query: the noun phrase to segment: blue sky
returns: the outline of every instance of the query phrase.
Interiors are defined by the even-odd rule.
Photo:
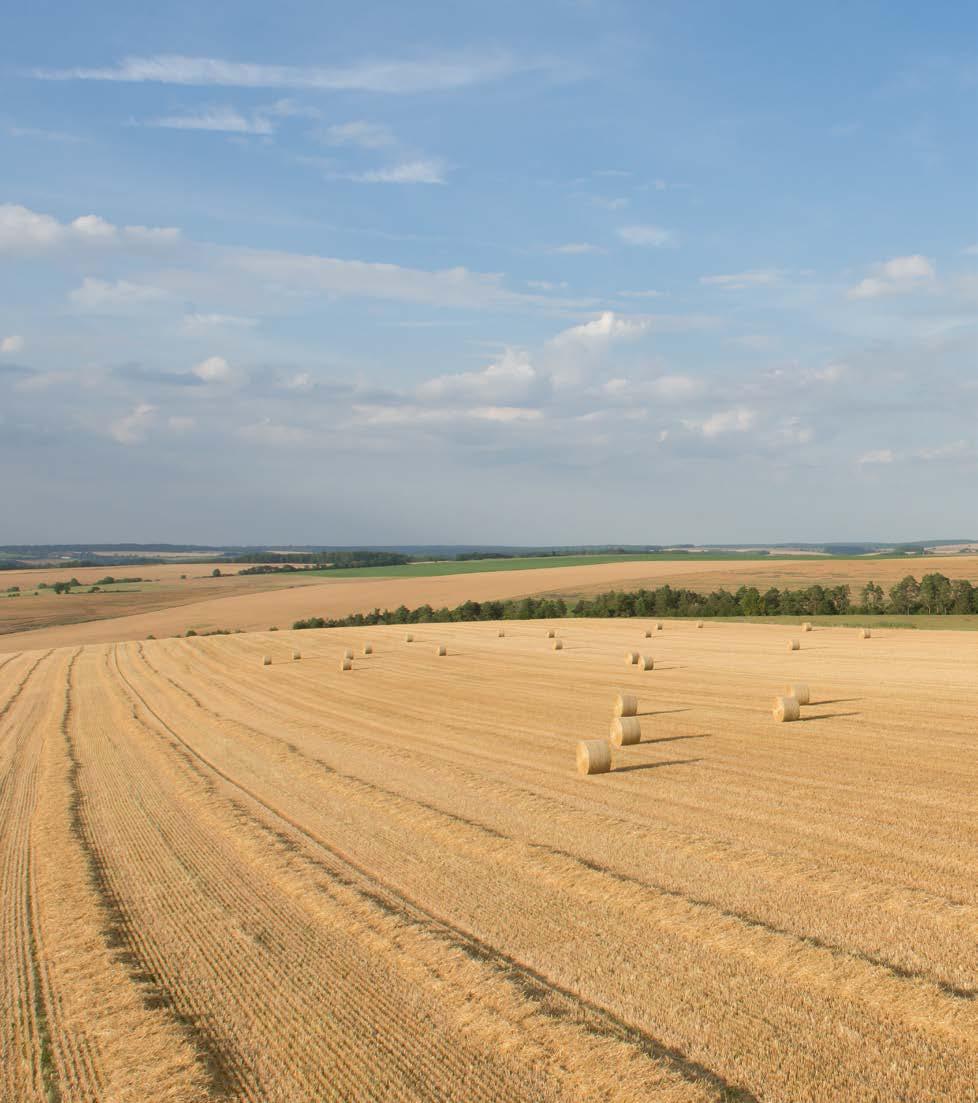
[[[5,482],[0,541],[139,540],[276,543],[762,541],[975,536],[978,463],[978,265],[976,12],[972,4],[542,3],[167,5],[37,3],[8,12],[0,42],[0,458]]]

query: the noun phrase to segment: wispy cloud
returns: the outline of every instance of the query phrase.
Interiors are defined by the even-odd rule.
[[[0,354],[4,354],[9,355],[18,353],[23,350],[25,343],[24,338],[19,335],[9,335],[0,338]]]
[[[741,290],[761,286],[771,286],[780,282],[783,274],[779,269],[768,268],[748,270],[738,273],[701,276],[699,282],[704,285],[717,286],[727,290]]]
[[[352,145],[367,149],[379,149],[389,147],[395,144],[395,139],[389,128],[385,125],[362,120],[356,120],[347,123],[331,125],[324,131],[324,138],[327,143],[333,145]]]
[[[44,80],[80,80],[126,82],[150,82],[176,85],[306,89],[404,94],[450,90],[505,78],[518,73],[550,68],[551,62],[517,57],[506,51],[472,52],[439,55],[417,60],[371,60],[345,66],[299,66],[238,62],[217,58],[166,54],[128,57],[113,66],[97,68],[35,69],[31,75]]]
[[[447,167],[441,158],[420,158],[398,162],[393,165],[360,173],[348,174],[344,178],[364,183],[423,184],[444,184]]]
[[[595,244],[583,242],[570,242],[551,247],[548,251],[552,253],[564,255],[581,255],[605,253],[607,250]]]
[[[8,128],[8,135],[17,138],[24,138],[72,144],[81,142],[85,139],[77,135],[65,132],[32,127],[12,126]]]
[[[119,443],[129,445],[139,443],[143,441],[152,422],[156,409],[152,404],[140,403],[128,414],[112,423],[109,428],[109,435]]]
[[[859,456],[857,462],[861,465],[883,465],[893,463],[896,458],[894,452],[890,449],[880,449],[866,452]]]
[[[676,236],[673,231],[654,225],[630,225],[618,229],[618,237],[627,244],[635,246],[662,247],[676,244]]]
[[[230,106],[219,106],[206,108],[184,115],[172,115],[154,119],[142,124],[147,126],[167,129],[209,131],[242,134],[269,135],[273,132],[274,128],[270,120],[259,113],[246,117]]]
[[[103,313],[107,314],[126,313],[167,298],[167,292],[158,287],[121,280],[111,282],[91,277],[85,277],[81,285],[69,293],[69,301],[77,310],[88,313]]]

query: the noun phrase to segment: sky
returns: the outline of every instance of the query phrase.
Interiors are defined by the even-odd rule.
[[[110,541],[282,544],[447,543],[564,544],[933,539],[978,536],[978,10],[969,2],[764,3],[540,0],[490,3],[193,3],[84,5],[41,0],[6,11],[0,52],[0,543]]]

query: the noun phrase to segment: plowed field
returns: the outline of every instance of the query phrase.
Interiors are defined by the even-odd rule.
[[[390,627],[103,644],[0,654],[0,1099],[7,1101],[486,1101],[875,1101],[978,1099],[978,676],[974,637],[966,633],[815,629],[789,654],[789,627],[669,622],[646,641],[644,621],[556,622],[565,650],[552,651],[544,622],[463,625]],[[614,691],[638,693],[643,742],[615,751],[612,773],[584,778],[573,772],[576,740],[606,736]],[[774,724],[770,699],[796,678],[813,690],[799,723]],[[623,662],[631,646],[656,657],[648,673]],[[355,649],[353,671],[339,671],[344,647]]]

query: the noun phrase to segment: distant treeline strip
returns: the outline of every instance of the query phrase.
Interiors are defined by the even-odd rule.
[[[939,573],[925,575],[919,582],[910,574],[886,592],[871,581],[860,590],[860,602],[853,603],[850,586],[823,587],[818,584],[801,590],[770,588],[762,593],[755,587],[742,586],[735,593],[722,589],[706,594],[667,585],[652,590],[612,591],[568,605],[564,598],[532,597],[481,602],[467,601],[453,608],[436,609],[427,604],[411,610],[402,605],[396,609],[354,614],[343,618],[312,617],[294,622],[294,629],[436,622],[550,619],[567,617],[596,618],[665,616],[674,617],[799,616],[854,614],[978,614],[978,587],[966,580],[951,580]]]

